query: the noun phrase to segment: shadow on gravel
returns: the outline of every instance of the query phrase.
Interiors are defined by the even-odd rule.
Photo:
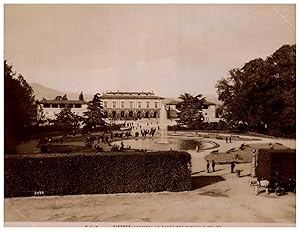
[[[193,190],[209,185],[226,180],[223,177],[219,176],[196,176],[192,177],[192,190]]]
[[[221,193],[215,192],[205,191],[207,192],[198,193],[198,195],[208,196],[215,197],[220,197],[227,198],[228,196],[228,195]]]

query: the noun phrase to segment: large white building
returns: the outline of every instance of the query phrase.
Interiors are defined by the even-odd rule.
[[[116,119],[125,119],[127,120],[139,118],[159,118],[160,112],[164,98],[156,95],[152,92],[131,92],[112,91],[104,93],[101,97],[106,117]],[[87,102],[83,100],[83,96],[81,93],[78,100],[68,100],[65,98],[59,96],[52,100],[44,99],[40,101],[46,117],[48,119],[55,119],[55,114],[58,114],[62,109],[68,105],[71,106],[71,110],[77,114],[82,116],[87,109]],[[205,101],[204,105],[203,114],[205,122],[217,122],[221,119],[216,117],[216,104],[211,102]],[[169,119],[170,118],[177,118],[177,113],[178,111],[176,107],[179,101],[178,100],[174,100],[165,104]]]
[[[87,102],[83,100],[84,99],[80,97],[80,95],[78,100],[68,100],[58,96],[56,99],[50,100],[44,98],[40,101],[39,102],[42,107],[45,114],[46,119],[56,119],[55,114],[57,114],[64,108],[68,105],[70,108],[71,106],[71,111],[76,113],[78,115],[82,116],[83,114],[83,112],[87,111]]]
[[[138,118],[158,118],[163,98],[159,96],[157,96],[152,92],[125,92],[117,91],[115,92],[111,91],[107,92],[101,96],[102,102],[103,100],[103,105],[105,112],[109,118],[131,119]]]

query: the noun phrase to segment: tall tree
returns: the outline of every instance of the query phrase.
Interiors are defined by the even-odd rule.
[[[83,92],[81,92],[79,96],[79,100],[82,101],[84,101]]]
[[[179,120],[177,121],[179,125],[183,125],[190,129],[197,129],[204,119],[202,109],[203,111],[204,106],[205,98],[200,94],[196,96],[192,96],[191,94],[186,93],[179,95],[179,99],[181,99],[181,100],[177,106],[179,112],[178,114]]]
[[[46,123],[47,120],[45,114],[43,110],[43,108],[37,101],[37,116],[36,123],[39,125]]]
[[[25,138],[27,129],[30,126],[36,121],[37,111],[37,106],[33,92],[32,88],[26,81],[22,75],[18,75],[16,78],[16,74],[13,70],[13,66],[8,64],[7,61],[4,61],[4,120],[5,128],[4,126],[5,153],[11,153],[15,152],[15,148],[17,141]]]
[[[66,105],[66,107],[61,110],[60,113],[56,114],[55,117],[56,117],[55,121],[55,125],[63,131],[66,135],[70,135],[71,134],[78,129],[79,129],[81,117],[77,115],[75,114],[77,113],[72,112],[71,109],[70,105]]]
[[[106,123],[104,119],[105,117],[102,104],[101,98],[99,93],[98,93],[94,95],[93,100],[88,102],[88,105],[86,113],[85,111],[84,114],[85,118],[84,119],[85,128],[90,131],[95,128],[98,127],[106,126]]]
[[[244,65],[242,68],[235,68],[229,72],[229,76],[217,82],[219,100],[223,102],[223,108],[224,116],[231,125],[247,127],[251,131],[267,133],[274,135],[290,135],[295,133],[295,112],[296,86],[295,82],[296,76],[295,72],[296,70],[296,46],[285,45],[265,60],[260,58],[252,60]]]

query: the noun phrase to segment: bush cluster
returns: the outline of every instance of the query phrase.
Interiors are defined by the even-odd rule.
[[[191,160],[191,155],[185,152],[170,151],[166,152],[117,152],[119,153],[110,152],[99,154],[53,154],[25,155],[21,156],[15,155],[5,156],[5,197],[28,196],[38,195],[35,192],[42,192],[41,195],[56,195],[117,193],[140,192],[179,191],[191,190],[191,172],[190,168]]]
[[[296,177],[296,149],[288,149],[284,150],[280,149],[260,149],[257,156],[257,164],[256,173],[257,177],[273,181],[278,175],[281,181],[285,181],[290,178],[295,179]]]

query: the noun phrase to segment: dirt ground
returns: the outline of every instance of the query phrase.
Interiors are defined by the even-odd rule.
[[[51,222],[43,224],[53,225],[57,222],[84,222],[78,225],[90,224],[88,222],[101,222],[97,225],[109,223],[119,224],[124,223],[133,223],[153,225],[160,223],[169,224],[188,224],[192,225],[215,224],[249,226],[268,226],[272,225],[295,226],[296,220],[296,196],[293,192],[282,196],[277,196],[273,193],[267,195],[263,192],[256,196],[253,186],[249,186],[251,163],[238,164],[236,168],[242,170],[240,179],[230,172],[230,165],[216,165],[216,173],[205,173],[206,163],[204,157],[212,150],[200,152],[192,152],[192,182],[193,190],[185,192],[137,193],[119,194],[109,194],[41,197],[13,198],[5,198],[4,203],[5,226],[14,226],[18,223],[10,222],[26,222],[25,226],[35,226],[39,222]],[[252,142],[258,144],[273,142],[282,142],[286,147],[295,148],[295,140],[275,140],[267,138]],[[222,143],[218,150],[225,151],[233,147],[238,147],[241,143],[235,142],[228,144]]]

